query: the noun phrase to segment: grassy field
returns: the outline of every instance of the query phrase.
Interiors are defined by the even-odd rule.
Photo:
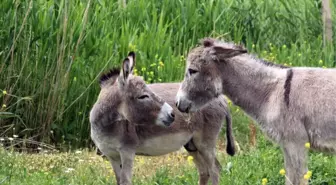
[[[320,0],[283,0],[273,1],[253,0],[249,1],[239,0],[205,1],[193,0],[184,1],[176,0],[129,0],[124,8],[119,0],[28,0],[16,1],[0,1],[0,145],[0,184],[114,184],[114,178],[109,164],[91,151],[92,143],[89,136],[89,112],[99,92],[97,78],[101,72],[120,65],[122,60],[129,51],[134,50],[137,54],[136,74],[143,76],[148,83],[181,81],[183,77],[186,53],[202,38],[212,36],[244,44],[249,51],[269,61],[291,66],[313,66],[326,68],[335,67],[336,58],[335,51],[336,38],[332,44],[324,46],[323,42]],[[261,184],[263,178],[267,178],[269,184],[283,184],[285,177],[278,173],[284,167],[281,152],[278,147],[265,140],[258,129],[257,148],[249,146],[249,130],[248,126],[251,121],[237,106],[230,105],[235,136],[242,151],[235,157],[227,157],[223,150],[224,146],[220,143],[218,155],[223,167],[221,174],[221,184]],[[197,184],[197,171],[188,160],[184,151],[161,157],[137,157],[133,178],[135,184]],[[310,153],[311,182],[315,185],[336,185],[336,158],[327,155]],[[335,1],[332,2],[334,21],[336,16]],[[29,154],[24,151],[39,151],[39,154]],[[230,171],[226,170],[228,164],[232,164]],[[333,32],[336,36],[335,20]],[[50,149],[56,149],[61,152],[54,152]],[[24,152],[18,154],[17,149]]]
[[[108,161],[92,152],[85,150],[79,150],[69,153],[55,153],[45,152],[43,148],[40,154],[24,154],[8,152],[0,149],[0,184],[9,185],[88,185],[98,185],[115,184],[114,174]],[[245,152],[240,151],[238,155],[234,157],[226,156],[223,144],[219,144],[217,148],[219,149],[217,155],[222,166],[221,177],[221,184],[250,185],[262,184],[263,179],[267,179],[269,185],[278,185],[284,183],[286,177],[280,174],[280,170],[283,169],[283,162],[280,149],[264,139],[261,136],[257,148],[252,148]],[[181,151],[159,157],[136,157],[134,168],[133,183],[137,185],[192,185],[197,183],[198,178],[198,174],[191,159],[188,157],[187,152],[182,149]],[[319,154],[310,153],[309,170],[313,171],[310,181],[312,185],[336,185],[335,169],[336,163],[336,157]]]

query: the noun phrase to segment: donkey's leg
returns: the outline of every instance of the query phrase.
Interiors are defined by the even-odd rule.
[[[120,185],[121,169],[122,169],[121,160],[120,156],[115,156],[111,157],[108,157],[109,161],[110,161],[114,172],[116,177],[117,185]]]
[[[131,149],[121,149],[120,153],[121,161],[122,169],[121,167],[120,185],[131,185],[132,183],[132,172],[133,164],[135,156],[135,150]]]
[[[221,127],[222,122],[220,121],[213,120],[209,120],[209,122],[205,124],[203,130],[199,133],[194,135],[194,143],[201,155],[207,165],[207,166],[212,183],[212,185],[218,185],[219,183],[220,171],[221,167],[216,157],[215,150],[216,152],[216,143]]]
[[[212,130],[211,135],[206,129],[201,132],[203,133],[195,134],[193,140],[193,141],[200,154],[203,159],[209,175],[211,179],[213,185],[218,185],[219,183],[220,164],[216,158],[215,151],[217,136],[219,134],[213,131]]]
[[[216,163],[217,160],[215,154],[215,149],[211,147],[207,147],[205,148],[201,148],[199,149],[200,153],[204,160],[207,165],[211,180],[213,185],[218,185],[219,183],[219,177],[220,169],[218,165]]]
[[[285,159],[285,162],[286,174],[288,178],[286,178],[286,185],[307,185],[308,181],[304,179],[304,175],[307,171],[307,163],[306,161],[307,153],[303,143],[300,142],[299,144],[291,142],[289,143],[285,143],[283,146],[283,151]]]
[[[201,185],[207,185],[209,180],[209,172],[206,164],[203,158],[199,152],[194,144],[192,139],[184,146],[185,148],[188,152],[194,159],[193,161],[195,164],[198,170],[199,176],[199,180],[198,184]]]
[[[215,164],[217,168],[218,171],[220,172],[222,169],[222,167],[217,158],[215,156]]]

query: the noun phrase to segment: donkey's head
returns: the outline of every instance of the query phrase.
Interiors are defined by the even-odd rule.
[[[193,112],[201,108],[213,99],[219,96],[222,92],[222,80],[219,65],[219,63],[226,59],[228,59],[247,52],[247,50],[240,46],[230,43],[225,43],[214,40],[216,39],[207,38],[202,41],[203,45],[195,48],[188,53],[186,70],[184,79],[177,94],[176,100],[177,98],[176,104],[178,108],[181,112]]]
[[[174,119],[173,108],[159,97],[152,92],[147,86],[142,78],[138,76],[133,76],[133,71],[135,63],[135,52],[130,52],[127,58],[125,58],[122,65],[122,69],[117,79],[117,86],[120,97],[121,102],[118,108],[118,112],[125,118],[129,121],[136,124],[153,124],[165,126],[170,126]]]

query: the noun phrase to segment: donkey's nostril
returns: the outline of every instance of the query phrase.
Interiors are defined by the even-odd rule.
[[[188,106],[185,111],[187,113],[189,113],[190,107],[191,106]]]
[[[170,115],[173,119],[175,117],[174,113],[171,113]]]

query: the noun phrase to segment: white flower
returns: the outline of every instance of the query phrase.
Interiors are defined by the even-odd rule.
[[[18,135],[13,135],[14,138],[18,138]]]
[[[78,150],[74,153],[79,154],[81,154],[83,152]]]
[[[38,147],[37,150],[42,150],[42,148]]]
[[[65,171],[65,173],[71,173],[69,172],[74,171],[74,169],[72,168],[67,168]]]
[[[8,140],[13,141],[14,139],[10,137],[9,136]]]
[[[0,138],[0,141],[4,141],[5,139],[4,138]]]

